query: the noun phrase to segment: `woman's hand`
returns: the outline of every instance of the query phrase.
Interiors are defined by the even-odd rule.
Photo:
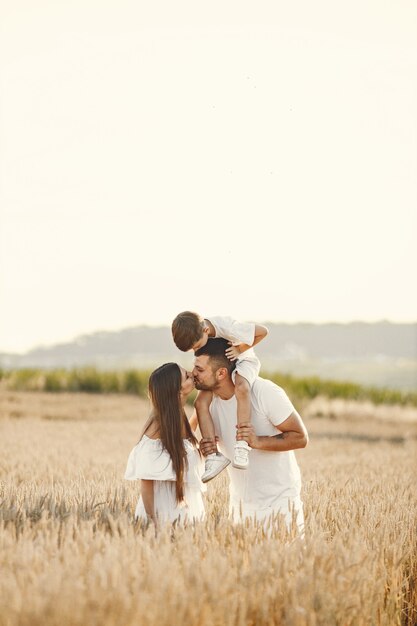
[[[240,344],[234,344],[231,342],[229,342],[229,346],[231,346],[227,349],[226,349],[225,353],[227,357],[230,361],[234,361],[238,359],[241,353],[241,351]]]

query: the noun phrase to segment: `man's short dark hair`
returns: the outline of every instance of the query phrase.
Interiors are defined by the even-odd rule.
[[[195,352],[196,357],[204,355],[208,355],[210,358],[210,364],[214,372],[221,367],[226,367],[230,376],[236,367],[236,362],[228,359],[225,353],[226,350],[229,346],[229,342],[223,338],[208,338],[206,344]]]

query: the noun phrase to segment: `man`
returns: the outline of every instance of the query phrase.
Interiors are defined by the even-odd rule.
[[[232,457],[237,433],[238,440],[246,441],[251,448],[249,468],[244,472],[229,466],[228,470],[230,481],[230,509],[234,521],[256,516],[256,520],[265,520],[272,514],[280,513],[285,516],[286,525],[289,529],[293,518],[301,532],[304,524],[302,501],[300,497],[301,479],[299,468],[293,450],[306,447],[308,440],[308,435],[304,424],[285,392],[271,381],[257,377],[251,388],[251,404],[252,424],[243,425],[236,431],[236,402],[234,386],[231,375],[235,366],[224,354],[229,342],[220,338],[209,338],[205,346],[195,352],[195,362],[193,372],[196,389],[213,391],[213,397],[210,408],[220,449],[225,456]],[[215,441],[202,439],[201,448],[205,455],[215,452]]]

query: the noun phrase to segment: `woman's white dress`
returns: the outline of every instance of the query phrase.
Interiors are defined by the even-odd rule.
[[[169,453],[163,447],[160,439],[152,439],[143,434],[142,440],[133,448],[128,458],[127,466],[124,478],[128,480],[146,479],[154,481],[154,508],[155,514],[162,523],[166,522],[199,520],[203,519],[205,512],[202,494],[206,489],[200,477],[204,468],[204,464],[198,451],[189,440],[183,439],[187,455],[188,465],[184,473],[184,503],[177,504],[175,486],[176,476]],[[135,517],[146,520],[147,516],[141,495],[135,509]]]

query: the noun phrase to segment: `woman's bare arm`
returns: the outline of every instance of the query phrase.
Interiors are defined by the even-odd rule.
[[[149,519],[151,519],[156,526],[156,520],[154,508],[154,489],[153,480],[147,480],[141,479],[141,493],[145,511]]]

